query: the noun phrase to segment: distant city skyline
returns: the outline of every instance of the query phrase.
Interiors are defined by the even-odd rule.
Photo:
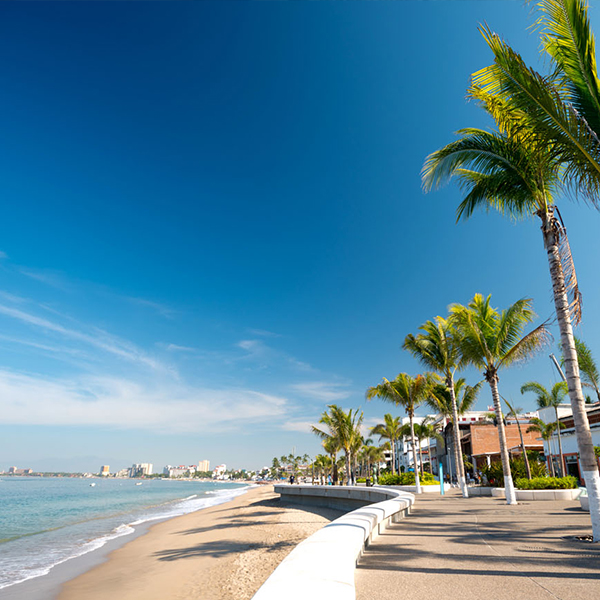
[[[492,294],[492,305],[503,308],[522,297],[532,297],[540,322],[553,315],[550,281],[538,225],[532,221],[513,223],[494,214],[481,214],[455,225],[455,211],[462,195],[455,185],[424,196],[419,173],[426,156],[451,140],[460,127],[490,125],[482,111],[464,99],[470,75],[492,61],[477,27],[485,21],[544,73],[530,11],[520,2],[402,2],[388,3],[3,3],[0,7],[0,50],[11,59],[2,64],[3,139],[0,184],[4,200],[0,231],[0,468],[18,465],[36,470],[92,471],[103,464],[122,469],[142,460],[158,465],[195,464],[200,455],[214,464],[257,469],[292,451],[313,456],[322,450],[310,428],[330,403],[365,409],[365,430],[398,408],[364,398],[366,388],[405,371],[415,375],[423,369],[401,347],[404,337],[455,302],[467,303],[475,293]],[[583,296],[583,324],[577,332],[600,359],[600,301],[598,211],[560,198]],[[530,363],[501,374],[500,393],[528,411],[534,400],[519,393],[520,385],[531,378],[551,384],[559,379],[547,355],[560,353],[555,343]],[[592,27],[600,33],[599,8],[591,4]],[[485,389],[476,408],[492,404]],[[481,376],[472,370],[464,374],[474,384]]]

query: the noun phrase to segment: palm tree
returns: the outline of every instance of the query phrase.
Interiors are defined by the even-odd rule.
[[[396,445],[400,436],[401,422],[400,417],[392,417],[389,413],[384,415],[384,423],[380,423],[371,428],[371,434],[378,435],[380,440],[385,439],[389,440],[391,448],[392,458],[392,474],[395,474]]]
[[[582,340],[577,337],[574,337],[582,384],[584,386],[593,388],[597,394],[597,398],[600,402],[600,373],[597,366],[590,349]]]
[[[323,413],[319,422],[327,427],[327,432],[312,425],[312,432],[325,441],[335,439],[339,447],[344,451],[345,457],[345,464],[347,484],[352,484],[352,476],[351,463],[357,450],[357,438],[361,437],[360,430],[364,416],[361,411],[359,415],[359,409],[351,409],[347,412],[337,405],[328,405],[329,411]]]
[[[438,425],[434,422],[434,418],[430,416],[426,416],[419,424],[415,424],[415,434],[419,443],[419,453],[421,465],[421,473],[423,473],[424,466],[421,454],[422,447],[421,446],[422,441],[435,439],[439,444],[443,439],[438,430]],[[430,474],[433,474],[431,457],[431,446],[429,446],[429,470]]]
[[[483,383],[482,381],[473,386],[467,386],[465,378],[459,378],[454,382],[456,413],[460,416],[471,410],[477,400],[478,394]],[[426,401],[431,408],[449,420],[454,424],[453,413],[453,404],[451,394],[449,388],[443,384],[438,384],[433,387],[430,397]],[[451,431],[453,448],[457,443],[454,426]],[[451,480],[453,474],[449,473]],[[460,454],[462,458],[462,447]]]
[[[560,422],[556,422],[546,423],[537,417],[530,420],[530,424],[526,431],[529,432],[536,432],[540,433],[542,439],[547,442],[550,449],[550,441],[556,428],[565,428],[564,424]],[[550,462],[550,468],[551,476],[554,478],[555,474],[553,462],[550,456],[546,463]]]
[[[420,484],[416,451],[414,427],[414,415],[416,407],[426,399],[433,384],[433,379],[430,374],[418,375],[414,378],[405,373],[400,373],[394,380],[390,381],[384,378],[381,384],[369,388],[366,393],[367,400],[378,396],[381,400],[404,407],[409,417],[410,429],[410,434],[415,472],[415,477],[416,493],[420,494],[422,490]]]
[[[404,339],[403,348],[407,350],[427,368],[437,373],[443,377],[450,396],[451,414],[454,440],[458,441],[454,445],[454,457],[457,470],[457,479],[459,483],[464,497],[468,497],[468,489],[466,483],[460,438],[454,378],[454,374],[460,366],[461,359],[458,349],[455,330],[448,320],[438,316],[435,320],[429,320],[420,327],[421,332],[416,336],[410,334]]]
[[[503,398],[509,409],[509,411],[507,414],[508,417],[512,416],[516,421],[520,438],[522,451],[528,480],[532,478],[530,466],[526,448],[524,442],[521,426],[519,419],[519,415],[523,413],[523,409],[519,407],[513,405],[505,398]]]
[[[482,147],[462,148],[462,156],[456,155],[432,176],[431,165],[426,165],[426,185],[437,184],[455,174],[464,174],[463,181],[471,190],[470,210],[479,205],[496,208],[513,216],[537,214],[542,221],[542,231],[549,264],[555,305],[565,363],[565,368],[583,474],[588,492],[594,540],[600,541],[600,474],[595,456],[579,373],[579,368],[573,333],[573,319],[576,325],[580,318],[580,297],[568,240],[560,214],[551,201],[552,186],[540,185],[544,171],[561,171],[560,180],[597,206],[600,186],[600,87],[596,64],[594,37],[590,29],[586,3],[581,0],[542,0],[537,4],[541,10],[542,46],[556,67],[551,76],[545,77],[528,67],[519,54],[488,29],[481,30],[494,56],[494,64],[474,74],[470,95],[483,101],[507,139],[522,139],[525,159],[531,145],[537,155],[546,153],[550,162],[542,160],[538,168],[540,176],[523,178],[523,186],[515,185],[528,161],[518,160],[518,152],[498,153],[489,145],[489,161]],[[501,176],[488,177],[496,169]],[[528,197],[529,209],[521,201]]]
[[[562,381],[554,384],[550,391],[538,382],[531,381],[524,384],[521,388],[521,393],[532,392],[536,395],[536,403],[538,408],[553,407],[555,412],[556,427],[558,438],[560,462],[560,475],[564,477],[564,460],[562,448],[562,443],[560,431],[558,409],[568,392],[568,388],[566,382]]]
[[[491,295],[485,298],[480,294],[476,294],[468,306],[457,305],[451,306],[451,316],[460,332],[460,351],[465,362],[483,370],[483,376],[490,386],[497,418],[497,424],[501,457],[504,473],[506,499],[508,504],[516,504],[516,497],[511,473],[498,386],[500,369],[507,367],[516,362],[527,359],[547,341],[548,333],[544,323],[525,336],[521,337],[525,325],[535,319],[530,299],[520,299],[507,309],[500,312],[490,306]]]

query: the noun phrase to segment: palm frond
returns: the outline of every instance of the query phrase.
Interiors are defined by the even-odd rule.
[[[598,203],[596,196],[600,186],[600,141],[595,132],[572,104],[563,101],[559,89],[551,79],[542,76],[534,70],[527,67],[521,56],[498,36],[486,28],[481,28],[482,33],[494,55],[494,64],[479,71],[472,76],[473,85],[482,89],[485,93],[501,97],[524,115],[523,126],[546,140],[557,161],[565,164],[564,180],[582,194],[584,198],[594,204]]]
[[[551,56],[558,68],[567,99],[586,120],[590,127],[596,132],[600,132],[600,82],[598,78],[594,36],[591,30],[586,4],[580,0],[544,0],[538,3],[538,9],[543,13],[537,23],[541,29],[542,49]]]
[[[529,360],[532,356],[550,343],[552,339],[551,334],[544,323],[526,335],[507,352],[499,363],[497,367],[506,366],[519,362],[523,362]]]

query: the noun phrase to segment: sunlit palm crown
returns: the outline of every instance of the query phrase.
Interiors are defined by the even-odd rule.
[[[456,305],[451,306],[451,318],[454,319],[460,331],[460,349],[465,361],[490,373],[515,362],[525,360],[531,356],[549,341],[550,336],[544,323],[525,336],[521,337],[525,326],[535,318],[531,299],[522,299],[500,312],[490,306],[491,295],[485,298],[480,294],[476,294],[468,306]]]
[[[479,382],[474,386],[467,386],[465,378],[459,378],[454,384],[457,408],[457,414],[461,415],[470,410],[475,404],[483,382]],[[450,392],[445,385],[440,384],[433,387],[430,397],[426,400],[428,404],[433,410],[447,417],[452,417],[452,402]]]
[[[434,320],[429,320],[420,327],[420,333],[416,336],[410,334],[404,339],[403,348],[407,350],[427,368],[447,376],[452,374],[460,365],[461,356],[455,338],[454,331],[450,322],[442,317],[438,317]]]
[[[382,400],[399,406],[403,406],[409,413],[414,412],[414,408],[428,397],[431,388],[436,382],[431,374],[418,375],[414,378],[405,373],[400,373],[394,380],[390,381],[384,378],[381,384],[368,389],[366,395],[367,399],[378,397]]]
[[[323,413],[319,422],[327,426],[328,432],[313,426],[311,428],[312,432],[325,441],[334,440],[338,447],[347,452],[352,451],[358,445],[357,438],[360,437],[360,429],[365,415],[357,409],[346,412],[340,407],[336,405],[328,405],[329,411]],[[333,441],[329,442],[334,445]]]
[[[393,417],[389,414],[384,414],[384,423],[378,424],[371,428],[371,433],[385,439],[396,440],[399,436],[399,431],[401,426],[400,417]]]
[[[529,381],[522,385],[521,390],[522,394],[529,392],[536,394],[536,403],[538,408],[551,407],[555,407],[561,404],[564,400],[568,393],[568,388],[567,383],[563,381],[555,383],[550,390],[546,389],[543,385],[535,381]]]
[[[537,3],[542,13],[537,25],[542,29],[542,50],[552,58],[555,69],[547,78],[527,67],[521,56],[489,29],[481,30],[494,56],[494,64],[473,74],[473,86],[486,94],[494,96],[520,114],[519,125],[527,132],[546,141],[556,160],[565,166],[565,182],[596,204],[600,184],[600,118],[599,85],[596,66],[594,37],[589,27],[586,5],[579,0],[550,0]],[[493,115],[502,121],[503,115]]]

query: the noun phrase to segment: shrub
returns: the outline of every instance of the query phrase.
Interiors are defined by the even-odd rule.
[[[489,466],[483,465],[480,469],[482,474],[485,475],[490,485],[500,486],[504,486],[502,462],[496,461]],[[514,480],[521,478],[526,478],[526,472],[525,461],[521,458],[510,459],[510,469]],[[532,453],[527,452],[530,460],[530,465],[531,473],[533,478],[545,477],[547,471],[544,463],[532,459]]]
[[[366,483],[366,478],[364,477],[358,477],[357,479],[356,477],[356,482],[359,483]]]
[[[411,472],[407,472],[393,475],[391,474],[382,474],[379,479],[379,485],[415,485],[415,474]],[[423,476],[420,476],[420,481],[421,485],[435,485],[439,484],[430,473],[425,472]]]
[[[574,489],[578,487],[578,480],[572,476],[566,476],[564,477],[536,477],[531,479],[523,478],[516,479],[515,484],[518,489],[529,490],[560,489]]]

